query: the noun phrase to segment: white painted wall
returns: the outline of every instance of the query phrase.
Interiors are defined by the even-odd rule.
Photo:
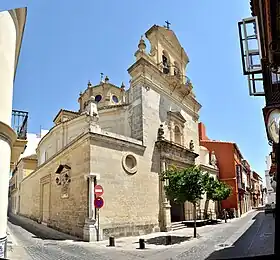
[[[11,154],[11,148],[12,150],[15,134],[12,130],[7,131],[7,126],[11,126],[12,110],[13,85],[16,66],[16,61],[18,58],[25,19],[26,9],[22,8],[20,9],[0,12],[0,89],[1,93],[0,98],[0,124],[1,128],[0,133],[0,239],[6,238],[7,234],[7,220],[8,200],[9,178]],[[6,251],[2,244],[1,246],[0,258],[4,258],[7,256],[2,252]],[[22,17],[16,16],[20,14]]]
[[[15,64],[16,42],[16,30],[14,22],[9,12],[5,11],[0,13],[0,87],[1,91],[0,100],[0,121],[10,126],[11,125],[12,109],[13,83],[14,77]]]
[[[266,160],[267,170],[265,172],[265,177],[267,192],[266,199],[266,203],[271,204],[272,202],[276,203],[276,194],[273,189],[271,183],[271,178],[269,174],[270,169],[271,165],[271,158],[270,156],[266,156]]]
[[[42,129],[40,134],[31,133],[27,133],[27,138],[28,142],[25,150],[23,154],[21,154],[20,159],[24,157],[29,156],[33,154],[36,154],[36,150],[40,141],[48,132],[48,130],[44,130]]]

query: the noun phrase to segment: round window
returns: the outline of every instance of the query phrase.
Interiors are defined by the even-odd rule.
[[[136,158],[134,156],[130,155],[129,155],[125,158],[125,162],[126,166],[130,169],[132,169],[136,166],[137,162],[136,164]]]
[[[117,96],[113,95],[112,98],[112,100],[116,103],[120,102],[119,101]]]
[[[101,95],[97,95],[96,97],[95,95],[95,100],[97,103],[101,101],[102,97]]]
[[[122,164],[125,171],[130,174],[135,174],[137,171],[137,160],[134,155],[129,153],[130,154],[125,154],[122,159]]]

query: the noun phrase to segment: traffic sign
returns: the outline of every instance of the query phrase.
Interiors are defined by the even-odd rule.
[[[102,196],[104,192],[103,187],[100,185],[95,185],[94,190],[95,195],[98,197]]]
[[[99,209],[103,207],[104,203],[104,202],[103,198],[99,197],[97,197],[96,199],[95,197],[94,203],[95,207]]]

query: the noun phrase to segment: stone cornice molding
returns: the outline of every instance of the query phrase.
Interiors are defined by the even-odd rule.
[[[195,158],[199,156],[199,155],[183,146],[179,145],[175,143],[164,139],[159,141],[155,142],[156,146],[157,147],[160,154],[160,158],[179,162],[186,164],[195,164]]]
[[[213,174],[218,175],[219,171],[220,170],[216,167],[214,168],[213,166],[204,164],[200,164],[201,169],[208,171]]]
[[[9,144],[12,150],[13,145],[15,142],[17,138],[17,136],[13,129],[8,125],[0,121],[0,136],[9,143]]]
[[[123,139],[119,138],[117,134],[109,133],[107,134],[109,135],[105,135],[101,133],[90,133],[90,135],[91,139],[99,141],[107,142],[111,144],[115,144],[115,145],[124,147],[129,148],[133,147],[135,149],[139,150],[143,152],[146,148],[147,147],[142,144],[142,141],[141,141],[123,136],[119,136],[124,138]]]

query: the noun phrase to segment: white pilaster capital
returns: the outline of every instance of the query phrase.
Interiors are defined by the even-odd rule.
[[[98,173],[89,173],[84,175],[85,180],[89,179],[92,180],[95,178],[97,179],[95,180],[100,180],[100,174]]]

